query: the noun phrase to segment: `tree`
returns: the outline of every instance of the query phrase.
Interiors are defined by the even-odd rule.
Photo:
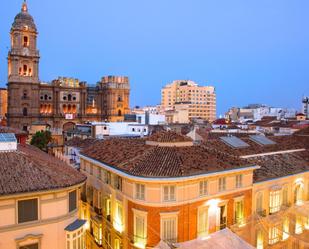
[[[49,131],[37,131],[32,137],[30,144],[35,146],[44,151],[48,150],[47,149],[47,146],[50,141],[51,143],[52,138],[51,136],[51,132]]]

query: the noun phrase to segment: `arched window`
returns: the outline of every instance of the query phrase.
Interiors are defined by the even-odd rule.
[[[48,95],[46,93],[44,96],[45,101],[46,100],[48,99]]]
[[[23,67],[23,75],[26,76],[27,76],[28,70],[28,66],[24,64]]]
[[[63,112],[66,113],[67,111],[67,107],[65,103],[63,106]]]
[[[28,114],[27,109],[28,108],[24,107],[22,113],[23,111],[23,116],[27,116]]]
[[[118,97],[118,101],[121,102],[122,100],[121,96],[119,95]]]
[[[121,110],[118,110],[118,116],[122,116],[122,114]]]
[[[299,184],[295,186],[294,193],[294,204],[299,205],[301,205],[303,202],[303,188],[302,184]]]
[[[23,93],[23,99],[27,99],[28,96],[27,91],[28,90],[24,90]]]
[[[29,40],[28,36],[24,36],[23,39],[23,45],[24,47],[28,47],[29,45]]]
[[[70,94],[68,94],[68,101],[71,101],[72,99],[72,95]]]
[[[67,109],[68,113],[71,113],[71,105],[69,103],[68,107],[68,111]]]
[[[72,108],[72,113],[76,113],[76,105],[73,105]]]

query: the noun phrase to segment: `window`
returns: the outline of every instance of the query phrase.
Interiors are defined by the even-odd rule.
[[[161,220],[161,239],[172,243],[177,242],[177,217],[162,217]]]
[[[92,234],[94,238],[94,240],[95,240],[97,244],[102,245],[102,224],[98,224],[96,221],[92,220],[91,221]]]
[[[113,223],[114,227],[118,232],[122,232],[124,228],[123,225],[123,208],[121,203],[120,202],[116,202],[116,209],[114,221]]]
[[[136,195],[135,193],[135,195],[136,199],[143,200],[145,200],[145,185],[143,184],[135,184]]]
[[[26,76],[27,76],[28,72],[28,66],[27,65],[23,65],[23,75]]]
[[[23,116],[27,116],[28,114],[27,107],[24,107],[22,111],[23,115]]]
[[[288,187],[286,186],[284,186],[282,190],[282,205],[287,206],[285,207],[289,206],[288,201]]]
[[[105,174],[105,183],[107,184],[111,184],[111,173],[108,171],[106,171]]]
[[[234,215],[235,219],[235,223],[239,224],[243,224],[244,220],[244,200],[242,199],[240,200],[236,200],[235,203],[235,217]]]
[[[19,247],[17,248],[21,249],[39,249],[39,244],[37,243],[33,244],[27,245]]]
[[[114,175],[114,188],[115,188],[121,191],[122,189],[122,178],[120,176],[116,175]]]
[[[205,206],[198,208],[198,236],[204,236],[208,234],[208,211],[207,207],[203,207]]]
[[[110,196],[108,196],[104,198],[104,213],[107,219],[110,221],[111,219],[110,214],[111,216],[111,200]]]
[[[280,231],[279,231],[278,227],[274,226],[275,227],[270,227],[269,230],[269,244],[272,245],[278,242],[279,240],[279,235]]]
[[[70,94],[68,94],[68,101],[71,101],[72,99],[72,95]]]
[[[134,245],[138,248],[145,248],[146,242],[147,244],[147,213],[142,211],[133,209],[134,215]]]
[[[263,249],[264,247],[264,235],[262,230],[258,230],[257,232],[256,243],[256,249]]]
[[[122,116],[122,114],[121,110],[118,110],[118,116]]]
[[[208,193],[208,184],[207,180],[202,180],[204,181],[200,181],[199,186],[199,195],[202,196],[207,195]]]
[[[298,215],[296,216],[295,227],[295,234],[301,234],[303,231],[302,221],[302,217]]]
[[[176,200],[175,193],[175,186],[171,185],[169,186],[164,186],[163,191],[164,191],[163,195],[164,194],[163,200],[166,201],[174,201]]]
[[[256,213],[260,215],[262,215],[263,209],[263,194],[264,193],[260,192],[256,194]]]
[[[289,238],[289,221],[288,217],[285,217],[284,221],[283,222],[283,229],[282,240],[285,240]]]
[[[79,229],[72,232],[69,232],[67,231],[66,239],[67,245],[66,249],[84,249],[86,248],[85,243],[85,231],[83,227],[79,228]],[[95,228],[92,227],[94,236],[96,241],[97,241],[98,243],[97,238],[96,236],[95,238],[96,232]],[[102,240],[102,235],[100,235],[101,237],[101,242]]]
[[[23,39],[23,45],[24,47],[28,47],[29,45],[29,41],[28,36],[24,36]]]
[[[121,243],[119,238],[116,238],[114,241],[114,249],[120,249],[121,247]]]
[[[280,210],[281,202],[280,194],[280,190],[275,190],[270,192],[270,198],[269,202],[270,208],[269,212],[272,213],[274,213]]]
[[[104,235],[105,239],[105,248],[111,248],[111,236],[110,232],[106,230],[105,233],[105,237]]]
[[[224,177],[220,178],[219,179],[219,192],[225,191],[226,189],[226,178]]]
[[[71,212],[75,210],[76,210],[77,206],[77,201],[76,190],[69,193],[69,212]]]
[[[241,188],[242,187],[242,183],[243,175],[236,175],[236,188]]]
[[[299,205],[301,205],[303,202],[303,189],[301,184],[299,184],[295,187],[294,194],[294,204]]]
[[[32,221],[38,220],[38,200],[36,197],[35,199],[31,199],[18,201],[18,223],[22,223]]]

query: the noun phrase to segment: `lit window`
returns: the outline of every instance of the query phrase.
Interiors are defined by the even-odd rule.
[[[164,195],[163,200],[166,201],[174,201],[176,200],[175,193],[175,186],[171,185],[169,186],[164,186],[163,191],[164,189],[164,193],[163,193]]]
[[[224,177],[220,178],[219,179],[219,192],[225,191],[226,189],[226,178]]]
[[[145,246],[147,243],[147,213],[139,210],[134,210],[136,209],[133,210],[134,214],[134,246],[138,248],[145,248]]]
[[[200,181],[199,186],[199,192],[200,196],[203,196],[208,194],[208,184],[207,180],[202,180],[204,181]]]
[[[235,223],[240,224],[240,225],[243,224],[244,220],[244,200],[243,199],[235,201]]]
[[[262,230],[258,230],[257,233],[256,249],[263,249],[264,247],[264,235]]]
[[[283,229],[282,240],[285,240],[289,238],[289,219],[286,217],[283,222]]]
[[[274,213],[280,210],[281,203],[280,192],[282,191],[278,190],[275,190],[270,192],[270,198],[269,202],[270,210],[269,212],[272,213]]]
[[[145,200],[145,185],[141,184],[137,184],[135,185],[136,189],[136,199],[143,200]]]
[[[236,188],[241,188],[242,186],[242,181],[243,175],[236,175]]]
[[[115,216],[113,224],[115,229],[119,232],[122,232],[123,230],[123,211],[122,204],[120,202],[116,202],[116,209]]]
[[[295,227],[295,234],[301,234],[303,231],[302,221],[302,217],[300,216],[296,216]]]
[[[198,236],[204,236],[208,234],[208,211],[207,207],[200,207],[198,210]]]
[[[280,231],[279,231],[278,227],[274,226],[275,227],[270,227],[269,230],[269,244],[272,245],[278,242],[279,240],[279,235]]]
[[[301,205],[303,202],[303,188],[301,184],[299,184],[295,187],[294,194],[294,204],[299,205]]]

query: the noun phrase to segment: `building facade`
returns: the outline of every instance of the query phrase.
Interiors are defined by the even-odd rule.
[[[24,1],[21,12],[15,18],[10,32],[11,40],[11,48],[8,55],[8,125],[28,131],[32,124],[38,121],[45,122],[52,128],[61,130],[65,130],[72,127],[75,123],[89,121],[122,121],[125,114],[129,112],[129,97],[130,87],[128,77],[116,76],[110,76],[102,77],[101,81],[94,86],[88,86],[85,82],[81,82],[77,79],[71,78],[60,77],[50,83],[41,82],[39,78],[39,66],[40,56],[37,46],[37,40],[38,34],[36,26],[32,17],[28,12],[27,4]]]
[[[188,80],[176,80],[162,88],[161,93],[161,106],[166,110],[174,109],[176,104],[188,104],[188,119],[198,118],[202,118],[209,121],[212,121],[216,119],[216,97],[215,88],[212,86],[200,86],[196,83],[192,81]]]
[[[11,249],[85,249],[85,233],[87,225],[85,220],[79,219],[79,202],[80,190],[86,179],[85,176],[64,163],[30,145],[22,144],[17,145],[17,141],[12,133],[0,133],[0,158],[1,162],[0,175],[0,248]]]
[[[8,100],[7,89],[3,88],[0,88],[0,120],[4,119],[7,113],[7,106]]]
[[[251,215],[253,170],[259,167],[252,165],[245,165],[241,160],[237,160],[227,157],[223,164],[219,158],[225,156],[210,151],[206,147],[194,145],[192,140],[172,132],[160,132],[146,139],[115,139],[98,141],[96,145],[83,151],[80,156],[81,170],[87,177],[87,183],[83,191],[83,217],[89,221],[90,227],[87,233],[87,247],[92,248],[155,248],[161,240],[170,245],[198,238],[206,238],[210,234],[235,224],[242,225],[244,220]],[[196,166],[192,167],[192,160]]]

